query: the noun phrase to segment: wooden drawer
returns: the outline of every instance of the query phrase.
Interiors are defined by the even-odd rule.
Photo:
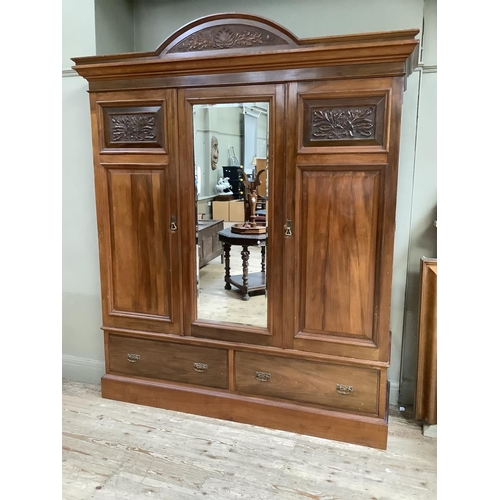
[[[298,402],[324,406],[333,409],[373,415],[378,414],[378,403],[380,379],[380,371],[374,368],[361,368],[314,361],[302,360],[243,352],[235,352],[235,387],[238,392],[245,394],[280,398]]]
[[[226,389],[228,385],[228,371],[227,350],[221,349],[209,348],[177,344],[109,335],[109,373],[116,374],[138,376]]]

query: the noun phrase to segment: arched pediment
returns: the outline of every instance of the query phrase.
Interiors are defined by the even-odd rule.
[[[201,18],[187,24],[165,39],[154,51],[91,56],[73,58],[75,71],[91,82],[91,89],[106,89],[112,79],[119,78],[123,80],[133,79],[123,85],[141,87],[143,78],[173,78],[205,75],[204,82],[213,74],[250,74],[260,71],[303,71],[301,79],[310,77],[307,68],[314,68],[318,71],[332,71],[325,68],[339,67],[338,74],[344,75],[348,65],[353,74],[365,70],[366,74],[379,75],[394,74],[409,75],[418,61],[418,30],[404,30],[307,38],[300,39],[281,25],[259,16],[231,12],[215,14]]]
[[[272,49],[281,48],[290,48],[298,46],[298,39],[289,31],[278,24],[258,16],[235,13],[225,13],[212,15],[204,17],[185,25],[165,40],[156,50],[159,57],[163,57],[168,54],[181,53],[194,53],[204,51],[231,50],[232,49],[245,51],[255,49],[261,51],[266,48]]]

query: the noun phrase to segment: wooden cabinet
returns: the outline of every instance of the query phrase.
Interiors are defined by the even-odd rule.
[[[428,425],[437,425],[437,259],[422,258],[421,263],[420,290],[419,322],[418,335],[418,356],[415,401],[415,418],[423,421]]]
[[[197,240],[199,252],[199,268],[203,267],[218,256],[222,256],[223,251],[222,246],[218,238],[218,232],[224,229],[224,222],[221,220],[198,220]]]
[[[150,53],[75,58],[75,70],[88,80],[91,106],[106,364],[101,390],[105,397],[292,431],[381,448],[386,448],[388,391],[387,370],[390,360],[389,314],[401,109],[405,79],[415,66],[418,51],[417,30],[300,39],[273,22],[255,16],[231,13],[209,16],[186,25]],[[257,124],[256,155],[267,167],[265,180],[267,233],[265,306],[258,325],[239,318],[230,321],[199,318],[204,289],[199,286],[196,247],[200,244],[199,267],[218,269],[217,223],[207,223],[196,232],[196,201],[193,158],[204,140],[194,141],[193,115],[207,113],[206,109],[234,104],[268,121]],[[223,270],[217,296],[230,299],[232,290],[223,289]],[[249,255],[243,255],[243,266],[248,265]]]

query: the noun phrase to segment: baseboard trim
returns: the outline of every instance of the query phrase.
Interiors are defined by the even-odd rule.
[[[62,378],[90,384],[99,385],[102,377],[105,373],[105,365],[104,360],[101,361],[77,357],[69,355],[63,355],[62,360]]]
[[[437,438],[437,424],[432,425],[424,424],[423,425],[423,432],[422,432],[425,437]]]
[[[387,422],[382,418],[367,417],[254,397],[250,397],[224,391],[142,379],[136,379],[108,374],[102,378],[101,383],[103,398],[149,406],[226,420],[340,441],[386,450],[388,427]]]
[[[399,383],[395,381],[389,381],[390,385],[390,389],[389,404],[392,406],[398,406],[399,404]]]

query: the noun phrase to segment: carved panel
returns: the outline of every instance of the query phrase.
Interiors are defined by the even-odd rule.
[[[229,25],[215,26],[203,29],[188,36],[169,50],[170,53],[192,52],[210,50],[239,49],[260,46],[290,45],[285,39],[270,31],[257,27],[245,25]]]
[[[104,142],[105,148],[160,148],[164,149],[164,129],[161,106],[147,106],[143,107],[104,107]]]
[[[117,115],[110,118],[111,122],[111,142],[137,142],[154,141],[156,138],[156,126],[155,115],[152,113]]]
[[[313,109],[311,120],[311,139],[326,140],[331,140],[347,138],[373,138],[375,130],[375,122],[376,110],[375,105],[355,108],[335,108]]]
[[[353,145],[382,145],[384,134],[385,97],[369,97],[371,98],[308,100],[304,100],[303,137],[304,146],[330,146]]]

